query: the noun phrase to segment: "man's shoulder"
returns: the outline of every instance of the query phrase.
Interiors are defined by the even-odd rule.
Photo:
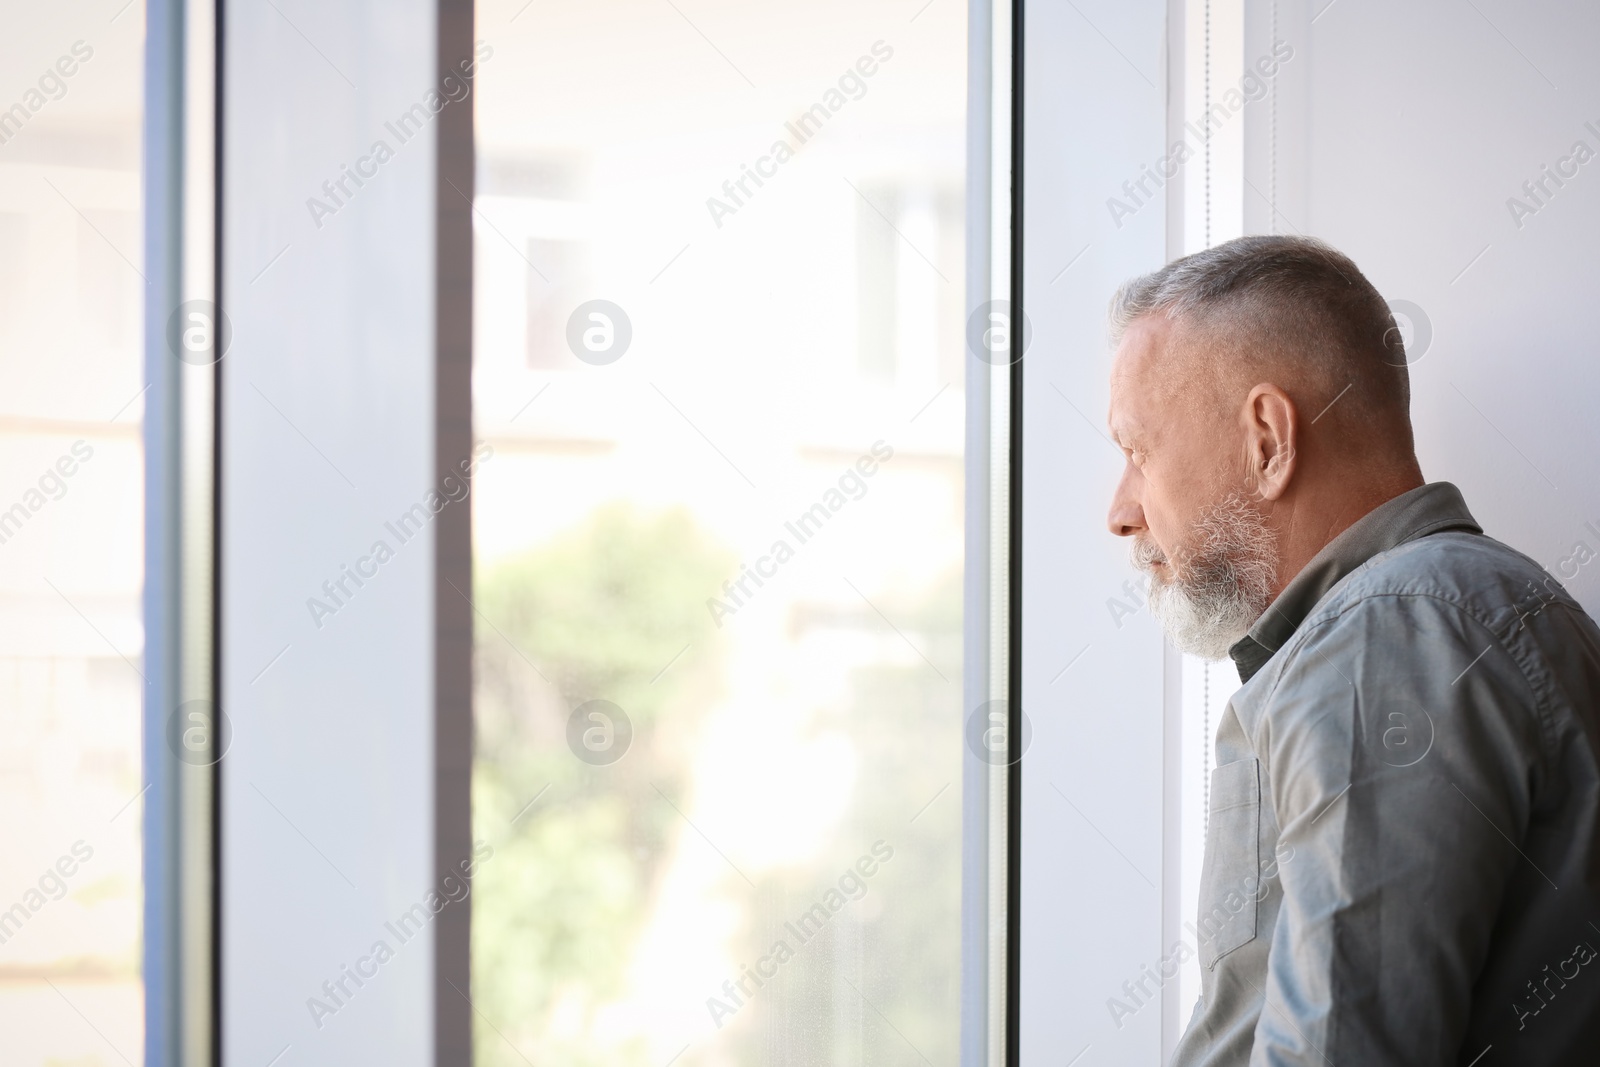
[[[1453,529],[1423,536],[1375,555],[1334,586],[1306,620],[1306,628],[1328,624],[1365,602],[1389,598],[1433,603],[1438,611],[1467,614],[1490,626],[1557,604],[1583,611],[1554,575],[1525,554],[1485,534]]]
[[[1486,535],[1460,529],[1429,534],[1377,554],[1335,584],[1296,629],[1293,635],[1245,689],[1265,700],[1287,676],[1300,670],[1320,674],[1328,664],[1353,657],[1395,679],[1423,673],[1449,679],[1493,643],[1514,653],[1501,664],[1517,663],[1539,675],[1549,673],[1541,666],[1555,649],[1578,643],[1592,650],[1600,662],[1600,629],[1551,573],[1526,555]]]
[[[1307,723],[1352,725],[1365,705],[1362,696],[1377,702],[1412,699],[1438,710],[1478,690],[1456,684],[1470,669],[1508,690],[1529,694],[1541,708],[1557,702],[1557,673],[1579,670],[1577,691],[1600,692],[1600,629],[1548,571],[1524,554],[1485,535],[1453,529],[1427,535],[1375,555],[1333,586],[1264,668],[1242,688],[1235,700],[1242,722],[1258,750],[1266,743],[1257,733],[1266,728],[1285,737],[1303,735]],[[1324,699],[1348,691],[1355,697],[1347,702]],[[1565,653],[1577,646],[1585,652],[1576,658]],[[1505,654],[1489,655],[1496,646]]]

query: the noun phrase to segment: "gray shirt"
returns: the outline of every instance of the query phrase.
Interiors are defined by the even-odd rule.
[[[1196,932],[1203,993],[1173,1065],[1595,1066],[1600,1052],[1600,629],[1552,576],[1527,557],[1482,534],[1454,485],[1433,482],[1383,504],[1332,540],[1291,583],[1231,652],[1243,682],[1219,723]]]

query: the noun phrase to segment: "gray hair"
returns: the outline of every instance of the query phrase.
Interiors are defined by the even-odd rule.
[[[1322,241],[1302,236],[1254,235],[1241,237],[1174,261],[1159,270],[1123,283],[1110,304],[1110,332],[1115,345],[1137,318],[1158,314],[1196,328],[1202,341],[1219,350],[1217,360],[1236,364],[1271,363],[1292,368],[1319,393],[1353,387],[1350,407],[1377,417],[1402,415],[1409,439],[1409,385],[1403,340],[1387,303],[1350,259]]]

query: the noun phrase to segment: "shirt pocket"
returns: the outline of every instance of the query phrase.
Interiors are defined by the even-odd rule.
[[[1259,850],[1260,799],[1259,761],[1251,759],[1220,765],[1211,773],[1210,802],[1196,926],[1201,962],[1211,970],[1222,957],[1253,940],[1257,934],[1257,900],[1260,879]]]

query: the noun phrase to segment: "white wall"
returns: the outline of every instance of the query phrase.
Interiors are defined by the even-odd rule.
[[[1432,342],[1412,365],[1413,417],[1425,476],[1457,482],[1486,531],[1527,553],[1558,575],[1592,613],[1600,608],[1600,564],[1561,566],[1579,542],[1600,553],[1600,501],[1595,405],[1600,393],[1595,241],[1600,235],[1600,157],[1585,165],[1519,226],[1506,202],[1514,196],[1533,206],[1521,187],[1582,143],[1600,155],[1600,76],[1589,47],[1600,33],[1600,8],[1571,0],[1511,6],[1430,2],[1399,5],[1346,0],[1335,6],[1279,4],[1279,32],[1305,51],[1283,69],[1277,127],[1278,233],[1298,230],[1324,238],[1349,254],[1387,298],[1418,304],[1431,322]],[[1246,172],[1266,197],[1245,189],[1247,231],[1271,231],[1270,190],[1273,139],[1269,110],[1249,114]],[[1272,4],[1260,1],[1247,6],[1247,54],[1255,55],[1270,32]]]
[[[433,538],[428,529],[404,545],[383,526],[425,496],[433,476],[434,139],[432,127],[403,145],[383,126],[437,86],[433,5],[415,0],[333,4],[279,0],[226,4],[223,277],[234,340],[223,364],[221,588],[222,695],[235,734],[222,766],[222,1025],[225,1063],[265,1065],[289,1046],[281,1064],[427,1064],[433,1060],[432,939],[428,932],[403,945],[385,927],[440,881],[433,866]],[[306,201],[381,138],[397,151],[336,214],[314,224]],[[396,552],[336,613],[315,626],[306,601],[381,538]],[[306,1002],[381,939],[398,951],[318,1030]]]

